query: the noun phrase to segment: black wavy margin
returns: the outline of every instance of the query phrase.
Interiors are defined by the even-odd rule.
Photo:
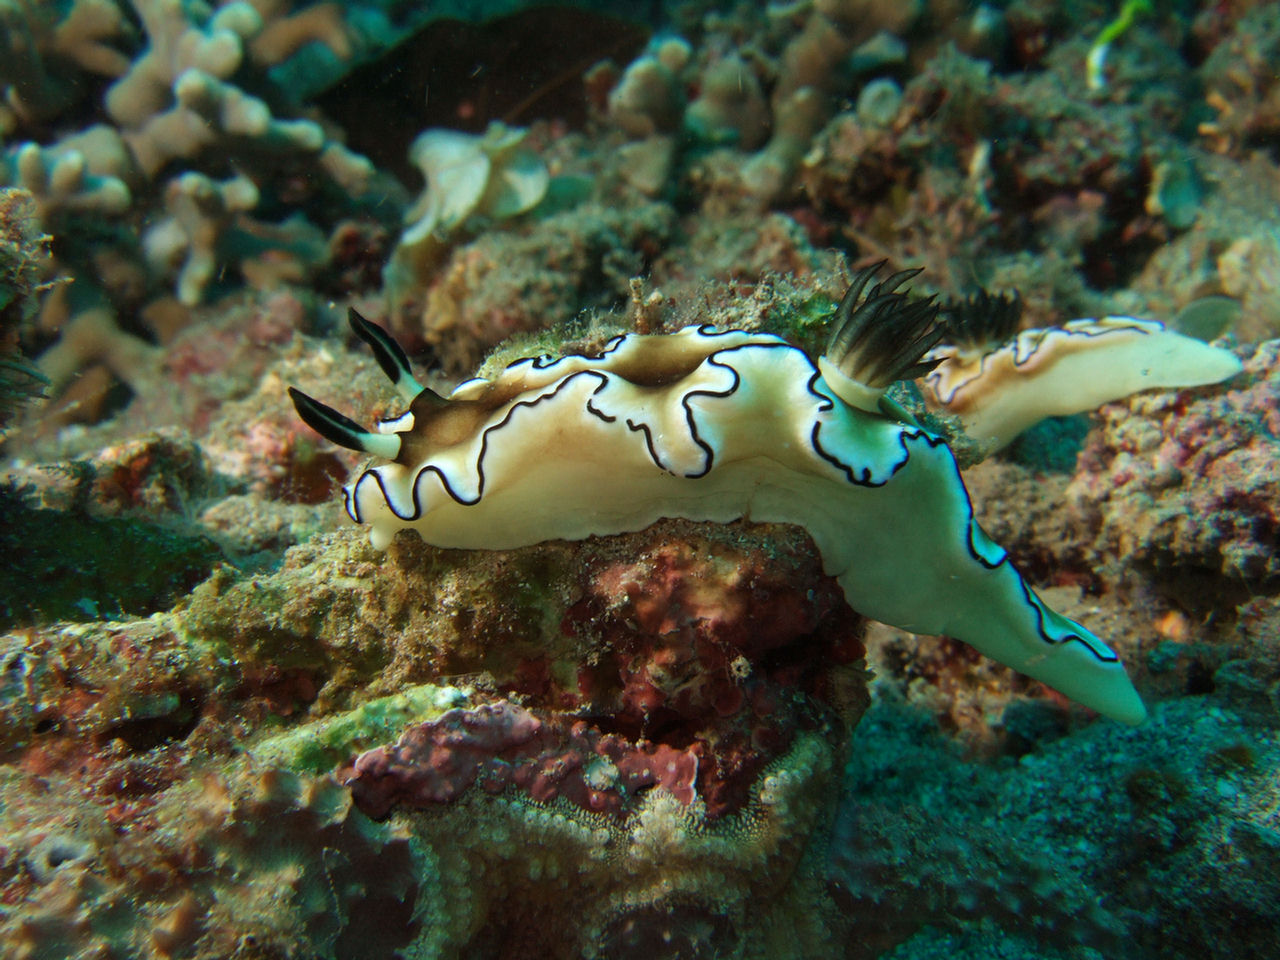
[[[415,474],[411,485],[412,513],[406,514],[399,511],[390,497],[377,468],[365,470],[351,487],[346,496],[349,514],[356,523],[363,523],[354,494],[367,477],[373,477],[388,507],[397,518],[408,523],[416,522],[422,515],[419,493],[419,484],[423,476],[430,473],[436,474],[447,494],[461,506],[474,506],[483,498],[485,486],[484,462],[491,434],[506,426],[518,408],[536,406],[558,395],[567,385],[584,376],[597,378],[599,382],[590,396],[594,396],[608,385],[608,377],[602,371],[584,370],[567,376],[558,383],[554,389],[531,400],[516,400],[500,421],[486,428],[481,435],[481,446],[477,459],[478,482],[475,499],[467,499],[455,491],[444,471],[432,464],[421,467]],[[593,407],[588,397],[587,410],[607,423],[616,420]]]
[[[388,507],[397,518],[408,523],[416,522],[422,515],[418,486],[423,474],[436,473],[445,491],[458,505],[473,506],[483,498],[486,481],[484,466],[490,435],[506,426],[518,408],[534,406],[553,397],[581,376],[597,377],[600,382],[590,395],[586,405],[587,411],[607,424],[617,420],[592,405],[590,398],[600,393],[608,384],[607,372],[594,369],[577,371],[564,377],[552,390],[531,401],[515,401],[501,420],[483,430],[480,450],[477,458],[478,490],[475,499],[467,499],[457,493],[442,470],[434,465],[423,466],[415,475],[411,487],[413,513],[403,514],[396,508],[378,471],[374,469],[364,471],[351,487],[351,491],[343,490],[348,515],[357,523],[362,523],[356,499],[352,494],[372,474]],[[706,355],[702,360],[728,369],[733,374],[733,383],[726,391],[694,390],[685,394],[681,401],[690,435],[706,455],[705,465],[700,471],[679,475],[687,479],[697,479],[708,474],[714,465],[714,450],[698,433],[688,401],[693,396],[728,397],[737,391],[742,379],[735,368],[715,359],[718,355],[746,348],[781,348],[804,352],[781,341],[762,343],[746,343]],[[623,421],[630,431],[642,433],[650,458],[659,469],[677,476],[660,458],[648,424],[627,419]],[[700,336],[723,336],[749,332],[736,330],[719,331],[705,324],[696,328]],[[633,335],[624,335],[613,339],[598,359],[616,350]],[[527,357],[508,366],[508,370],[521,363],[532,362]],[[549,367],[567,358],[562,357],[554,361]]]
[[[531,357],[519,358],[507,364],[501,372],[506,373],[525,364],[531,365],[533,369],[540,371],[550,370],[563,361],[570,359],[583,359],[593,362],[602,360],[621,349],[624,344],[638,337],[655,335],[629,333],[616,335],[608,340],[597,355],[588,357],[576,354],[562,355],[558,356],[546,353]],[[698,324],[694,329],[701,336],[707,338],[741,334],[756,336],[761,334],[735,328],[724,330],[717,330],[712,324]]]
[[[484,430],[477,462],[479,480],[476,498],[469,500],[458,495],[441,469],[431,464],[418,469],[411,486],[413,513],[405,515],[397,511],[376,468],[365,470],[355,482],[344,489],[344,506],[355,523],[362,523],[355,494],[368,476],[373,477],[387,506],[398,519],[411,524],[422,516],[418,485],[424,475],[435,472],[448,496],[461,506],[474,506],[483,499],[486,482],[483,465],[491,434],[506,426],[518,408],[535,406],[558,395],[569,384],[585,375],[599,380],[586,401],[586,411],[607,424],[618,420],[593,406],[590,400],[609,385],[609,376],[601,370],[581,370],[565,377],[553,390],[530,401],[515,401],[501,420]],[[787,342],[749,342],[708,354],[703,361],[730,370],[734,381],[724,390],[690,390],[680,400],[692,439],[707,455],[703,470],[682,475],[684,479],[700,479],[714,468],[715,450],[699,435],[689,402],[695,396],[726,398],[737,392],[742,382],[741,374],[721,356],[745,349],[775,349],[799,352],[812,371],[805,388],[817,401],[818,413],[834,410],[833,400],[815,388],[821,375],[805,352]],[[1010,563],[1008,551],[1000,546],[1001,559],[990,563],[975,547],[976,517],[971,499],[954,455],[949,460],[967,508],[965,546],[974,562],[992,571],[1009,564],[1023,592],[1024,600],[1034,613],[1037,633],[1051,647],[1076,640],[1102,663],[1118,662],[1120,658],[1099,639],[1108,657],[1076,633],[1056,638],[1047,631],[1043,606],[1020,573]],[[819,437],[823,421],[816,419],[809,440],[815,454],[841,472],[852,485],[873,488],[885,486],[911,459],[908,441],[922,440],[931,447],[947,447],[945,439],[924,429],[895,424],[903,456],[890,468],[888,477],[880,482],[870,481],[870,468],[865,468],[860,479],[851,466],[824,448]],[[651,459],[659,469],[676,476],[658,457],[648,424],[623,420],[629,430],[642,433]],[[627,336],[616,338],[620,345]],[[697,328],[702,334],[707,325]]]
[[[925,376],[925,380],[930,386],[935,396],[943,406],[949,406],[954,400],[956,395],[985,374],[988,360],[1007,348],[1012,350],[1014,369],[1018,370],[1029,364],[1041,350],[1049,334],[1056,330],[1061,330],[1072,336],[1082,336],[1088,338],[1102,337],[1123,332],[1137,332],[1144,336],[1167,331],[1167,327],[1158,321],[1139,321],[1139,318],[1126,318],[1141,322],[1153,322],[1159,324],[1160,330],[1153,331],[1131,326],[1094,332],[1069,330],[1064,326],[1040,328],[1047,333],[1025,358],[1020,361],[1014,348],[1017,337],[982,355],[977,372],[950,390],[949,395],[944,398],[937,386],[937,381],[941,378],[941,374],[935,371]],[[1094,318],[1091,322],[1099,322],[1102,318]]]
[[[1045,606],[1043,601],[1035,595],[1023,578],[1019,577],[1019,581],[1029,606],[1037,613],[1037,630],[1052,647],[1074,641],[1081,643],[1102,663],[1119,663],[1121,658],[1104,643],[1100,638],[1096,638],[1098,643],[1104,648],[1105,654],[1100,652],[1088,641],[1075,632],[1059,637],[1050,636],[1045,625]]]
[[[820,437],[822,421],[816,420],[809,440],[816,454],[844,474],[850,484],[871,488],[878,488],[886,485],[910,460],[911,452],[908,445],[908,441],[921,440],[934,449],[940,446],[949,448],[944,438],[919,427],[897,423],[898,439],[902,452],[901,458],[890,469],[888,477],[879,482],[872,482],[870,467],[863,468],[861,476],[856,476],[852,467],[822,445]],[[996,569],[1008,560],[1008,552],[1000,547],[1002,555],[996,562],[989,562],[976,547],[975,530],[977,526],[973,505],[958,464],[953,455],[949,461],[954,471],[954,480],[962,492],[967,509],[965,545],[972,558],[986,569]],[[832,403],[814,389],[818,376],[816,372],[806,385],[810,392],[824,401],[826,410],[832,409]]]

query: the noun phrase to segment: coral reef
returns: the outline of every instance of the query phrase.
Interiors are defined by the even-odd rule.
[[[1275,239],[1280,220],[1275,213],[1280,196],[1273,163],[1256,153],[1241,164],[1216,156],[1202,158],[1196,166],[1212,189],[1212,202],[1201,203],[1194,224],[1153,253],[1134,285],[1148,301],[1170,314],[1205,296],[1227,296],[1238,303],[1239,313],[1227,330],[1246,342],[1273,338],[1280,329],[1276,319],[1280,314],[1280,248]]]
[[[404,318],[392,326],[408,345],[426,341],[445,370],[460,376],[473,372],[485,354],[505,339],[545,331],[550,318],[563,321],[574,316],[585,303],[602,307],[616,302],[629,288],[629,280],[644,271],[643,251],[660,249],[675,233],[675,213],[665,204],[646,202],[621,213],[601,204],[585,204],[572,213],[554,214],[511,234],[488,233],[450,255],[427,288],[418,322],[409,326]]]
[[[308,180],[305,190],[317,198],[326,192],[360,197],[378,180],[375,169],[313,120],[287,116],[292,97],[271,78],[271,70],[308,47],[324,43],[338,57],[353,55],[352,31],[334,4],[226,3],[217,7],[166,0],[137,0],[128,11],[114,0],[78,0],[62,5],[9,4],[6,9],[26,59],[6,77],[16,130],[0,160],[0,182],[9,181],[33,193],[40,225],[55,235],[54,251],[62,268],[122,307],[122,292],[84,266],[99,252],[151,219],[136,261],[149,267],[151,284],[165,284],[175,273],[174,289],[182,303],[193,305],[207,298],[212,280],[231,265],[249,274],[251,261],[267,249],[296,253],[305,216],[299,211],[283,230],[278,222],[248,220],[248,210],[273,204]],[[102,121],[75,131],[46,121],[100,93]],[[86,237],[73,236],[85,217],[96,220]],[[86,78],[93,74],[114,78],[104,90]],[[150,218],[148,209],[157,202],[166,208],[163,218]],[[315,203],[308,212],[327,225],[327,218]],[[24,130],[41,139],[22,140]],[[80,70],[56,69],[65,62]]]
[[[102,945],[152,957],[181,947],[194,956],[215,956],[251,936],[263,950],[301,942],[325,956],[354,956],[377,909],[348,907],[326,881],[403,901],[377,939],[423,957],[492,955],[501,941],[508,956],[628,955],[670,932],[753,946],[746,956],[809,956],[822,936],[817,917],[789,920],[795,898],[820,896],[811,872],[796,870],[829,812],[847,735],[866,703],[857,627],[802,534],[765,527],[706,528],[670,522],[640,534],[597,541],[587,556],[560,542],[499,555],[453,553],[452,564],[427,563],[423,545],[402,539],[378,578],[372,555],[352,531],[294,550],[280,572],[239,581],[225,570],[196,590],[186,608],[133,623],[15,633],[7,651],[6,740],[15,776],[66,783],[86,757],[117,743],[94,767],[91,791],[50,807],[11,806],[9,891],[27,904],[5,933],[31,956],[73,955]],[[356,688],[392,692],[419,676],[475,677],[466,688],[421,685],[344,709]],[[108,925],[142,869],[161,870],[124,924]],[[94,831],[104,815],[131,835],[100,880],[107,834]],[[304,719],[241,754],[240,735]],[[377,739],[411,720],[389,768]],[[68,925],[57,904],[90,896],[82,923]],[[363,749],[340,786],[323,769]],[[253,892],[286,877],[268,909]],[[383,828],[352,811],[351,802],[381,818],[397,810]],[[413,767],[412,743],[428,744],[429,763]],[[34,880],[22,863],[54,863]],[[337,564],[348,571],[341,581],[319,575]],[[256,878],[247,889],[233,879],[247,870]],[[246,608],[246,590],[263,598]]]
[[[17,960],[315,958],[1019,958],[1174,960],[1275,955],[1280,703],[1277,410],[1280,377],[1280,99],[1275,73],[1280,17],[1271,3],[1124,3],[643,2],[223,0],[0,0],[0,548],[0,955]],[[383,375],[343,325],[349,307],[392,329],[436,393],[526,355],[598,352],[616,333],[668,333],[694,323],[774,334],[818,357],[850,275],[883,258],[943,303],[1018,293],[1023,315],[1003,337],[1111,315],[1158,321],[1240,358],[1245,371],[1223,384],[1162,389],[1040,424],[996,456],[960,443],[956,422],[901,383],[887,396],[956,443],[976,517],[1051,607],[1098,629],[1130,667],[1152,718],[1132,730],[1110,722],[949,639],[886,627],[849,608],[804,531],[779,524],[665,522],[633,534],[496,551],[445,551],[400,534],[381,555],[341,519],[341,490],[362,460],[317,436],[293,414],[288,384],[366,418],[397,414]]]
[[[1276,920],[1272,871],[1277,862],[1274,783],[1264,785],[1280,761],[1275,736],[1249,719],[1191,699],[1165,705],[1145,728],[1128,731],[1098,725],[1074,737],[1056,738],[1019,763],[976,768],[957,757],[953,745],[899,709],[877,707],[863,720],[867,727],[894,745],[881,759],[856,755],[848,771],[849,799],[839,814],[827,867],[842,908],[853,914],[871,949],[850,956],[929,957],[1084,957],[1122,950],[1136,955],[1190,958],[1213,952],[1226,937],[1250,952],[1270,953],[1269,930]],[[1255,887],[1233,879],[1241,859],[1257,857],[1264,864]],[[1221,910],[1205,911],[1190,907],[1198,892],[1211,889]],[[964,769],[970,777],[957,783],[955,772]],[[1170,754],[1169,737],[1181,745]]]
[[[89,790],[68,791],[53,810],[46,804],[5,805],[6,846],[2,870],[10,890],[22,892],[24,908],[3,918],[3,933],[10,955],[29,958],[116,955],[139,957],[277,955],[302,939],[321,955],[355,957],[374,950],[385,956],[407,944],[414,917],[404,904],[412,898],[425,867],[410,840],[355,813],[345,792],[331,781],[299,779],[276,771],[246,772],[234,778],[192,775],[173,751],[153,751],[142,760],[126,755],[96,772]],[[5,770],[6,792],[63,780],[46,770]],[[140,917],[139,889],[149,889],[145,921],[121,924],[120,917]]]
[[[521,145],[527,133],[494,123],[481,138],[443,129],[427,130],[416,138],[410,149],[410,158],[421,171],[428,186],[404,217],[409,225],[402,235],[389,263],[387,280],[393,300],[397,290],[411,287],[430,274],[430,268],[442,257],[448,236],[461,228],[472,217],[494,220],[506,219],[525,212],[538,204],[546,193],[550,177],[542,158]]]
[[[1280,17],[1271,5],[1262,4],[1251,7],[1244,6],[1230,18],[1234,22],[1214,24],[1214,29],[1220,33],[1203,67],[1207,90],[1206,101],[1215,112],[1214,118],[1199,124],[1199,132],[1217,152],[1238,151],[1272,138],[1280,127],[1275,76],[1264,67],[1280,48]]]

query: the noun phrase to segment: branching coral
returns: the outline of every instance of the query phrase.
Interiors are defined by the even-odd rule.
[[[701,88],[698,96],[685,111],[683,120],[686,130],[699,141],[712,144],[730,144],[748,152],[757,149],[766,137],[770,124],[768,105],[756,74],[749,63],[737,55],[731,54],[707,66],[701,78]]]
[[[658,172],[667,173],[678,146],[730,148],[736,192],[754,204],[774,202],[790,192],[798,165],[832,108],[832,97],[854,73],[850,55],[878,32],[886,37],[907,32],[919,14],[919,3],[892,5],[861,0],[822,0],[816,3],[796,3],[768,9],[764,19],[772,22],[786,42],[776,56],[766,57],[760,49],[745,45],[735,52],[728,37],[720,39],[698,58],[684,40],[663,37],[628,67],[608,98],[607,118],[630,137],[644,143],[648,169],[634,180],[649,195],[659,193]],[[673,135],[683,129],[688,142],[678,145]],[[744,23],[733,23],[736,30],[746,29]]]
[[[220,184],[200,174],[188,173],[172,180],[167,186],[165,200],[168,216],[148,230],[143,240],[148,262],[160,272],[166,272],[181,259],[182,263],[177,282],[177,298],[187,306],[198,303],[218,266],[218,242],[224,228],[234,216],[257,205],[259,194],[253,182],[239,176]]]
[[[79,81],[84,73],[113,77],[122,76],[129,68],[129,59],[112,41],[123,41],[129,34],[128,21],[116,0],[78,0],[70,4],[43,3],[38,0],[5,0],[0,5],[0,84],[9,108],[24,122],[46,120],[71,104],[79,95]]]
[[[145,46],[133,62],[93,42],[101,35],[113,35],[97,1],[91,0],[49,28],[51,56],[65,49],[116,79],[106,91],[102,105],[112,125],[100,124],[47,144],[17,143],[0,162],[0,177],[23,186],[35,195],[43,225],[60,233],[69,216],[91,212],[122,220],[132,214],[139,199],[154,192],[151,182],[177,161],[204,163],[215,147],[222,153],[214,162],[220,169],[229,155],[243,172],[238,182],[269,180],[283,163],[309,165],[321,178],[357,198],[366,191],[375,173],[368,161],[344,147],[313,120],[284,118],[251,90],[265,94],[275,105],[290,101],[262,72],[310,41],[329,42],[340,55],[352,53],[340,12],[332,5],[311,6],[293,13],[290,4],[231,2],[216,8],[174,0],[139,0],[133,5],[144,31]],[[162,192],[169,210],[168,233],[180,222],[190,256],[178,282],[179,299],[190,304],[202,299],[210,272],[223,261],[212,254],[229,211],[247,209],[247,186],[236,191],[238,198],[230,203],[209,200],[227,193],[212,188],[207,174],[190,170],[175,177]],[[151,262],[165,272],[178,245],[155,234]],[[43,21],[27,12],[23,21],[36,30]]]
[[[93,213],[109,216],[119,215],[127,211],[133,199],[127,180],[134,169],[131,158],[113,129],[97,125],[52,147],[45,147],[29,142],[18,147],[10,154],[7,164],[0,158],[0,172],[9,167],[8,179],[33,195],[40,222],[54,224],[63,213]]]
[[[145,391],[159,371],[160,351],[137,336],[121,330],[112,311],[100,306],[75,315],[62,331],[62,337],[56,345],[43,353],[39,359],[39,367],[50,382],[55,392],[92,363],[101,363],[107,366],[115,376],[138,391]]]
[[[632,138],[643,139],[659,135],[671,135],[679,130],[686,101],[681,76],[688,63],[691,53],[690,44],[679,38],[664,38],[626,68],[617,84],[609,93],[607,113],[609,120]]]
[[[147,35],[148,48],[106,92],[105,105],[145,176],[154,176],[175,158],[193,158],[217,143],[248,153],[318,154],[330,141],[321,127],[311,120],[288,120],[275,117],[265,102],[234,83],[246,59],[246,46],[264,31],[263,17],[247,2],[232,2],[193,20],[188,7],[177,0],[138,0],[135,4]]]

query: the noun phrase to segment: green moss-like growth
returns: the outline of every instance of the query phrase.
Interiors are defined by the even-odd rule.
[[[0,487],[0,549],[6,560],[0,571],[0,629],[26,622],[59,620],[88,621],[106,616],[143,615],[165,608],[204,578],[223,557],[215,545],[203,537],[184,535],[153,524],[118,518],[94,518],[80,513],[32,508],[14,488]]]
[[[838,302],[820,292],[815,292],[795,302],[783,302],[773,316],[769,325],[770,331],[800,344],[815,356],[822,352],[830,332],[828,325],[838,306]]]
[[[19,349],[19,326],[33,314],[36,306],[35,293],[39,285],[40,265],[48,238],[40,232],[31,195],[25,191],[16,189],[0,189],[0,431],[6,426],[17,408],[26,401],[41,394],[46,381],[23,357]]]
[[[426,684],[370,701],[348,712],[301,726],[263,741],[251,749],[252,755],[257,759],[301,773],[318,774],[332,769],[358,752],[394,740],[407,725],[434,720],[451,708],[467,703],[466,694],[457,687]]]

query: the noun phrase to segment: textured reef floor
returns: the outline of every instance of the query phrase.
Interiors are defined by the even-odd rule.
[[[916,2],[494,4],[362,3],[166,0],[0,1],[0,706],[0,960],[405,960],[1111,958],[1280,957],[1280,79],[1280,7],[1258,3],[1176,5]],[[613,335],[704,324],[777,334],[817,356],[850,274],[882,258],[944,304],[1017,290],[1025,329],[1114,314],[1155,319],[1235,354],[1244,370],[1220,384],[1143,392],[1039,425],[986,459],[956,437],[977,519],[1053,609],[1085,624],[1118,652],[1151,712],[1136,728],[1111,722],[949,638],[909,634],[853,611],[802,527],[667,519],[639,532],[501,550],[443,550],[402,532],[380,553],[342,511],[342,487],[366,459],[309,431],[288,399],[291,385],[366,423],[400,412],[392,387],[342,321],[351,306],[393,331],[432,390],[530,355],[598,351]]]

